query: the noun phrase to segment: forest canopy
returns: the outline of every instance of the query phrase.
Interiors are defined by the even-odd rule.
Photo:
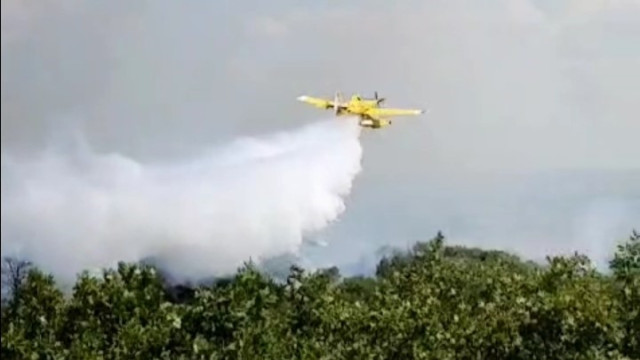
[[[105,269],[100,277],[81,273],[69,295],[61,291],[54,278],[29,263],[6,259],[3,264],[3,280],[11,296],[2,296],[2,357],[12,359],[378,359],[640,359],[640,234],[634,232],[613,251],[608,271],[598,271],[587,256],[581,255],[548,257],[545,264],[526,262],[511,254],[499,251],[448,246],[440,233],[430,241],[415,244],[412,250],[381,258],[374,276],[342,277],[336,267],[310,272],[293,265],[284,281],[278,281],[248,262],[233,277],[199,286],[170,285],[158,270],[149,265],[121,263],[114,269]]]

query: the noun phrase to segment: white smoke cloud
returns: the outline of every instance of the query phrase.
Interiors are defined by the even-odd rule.
[[[29,161],[17,160],[2,153],[2,255],[18,255],[28,258],[60,278],[71,280],[79,271],[115,265],[116,261],[136,261],[148,257],[156,258],[176,278],[193,280],[232,271],[244,261],[298,251],[306,234],[324,228],[345,210],[343,199],[350,191],[354,177],[360,172],[361,151],[358,122],[329,120],[260,138],[244,138],[226,146],[211,149],[195,159],[178,163],[143,164],[119,154],[96,154],[87,149],[71,155],[56,151],[48,151]]]

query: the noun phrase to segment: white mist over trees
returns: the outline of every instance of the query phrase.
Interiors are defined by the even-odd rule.
[[[213,148],[196,158],[180,162],[144,164],[117,154],[97,154],[88,149],[76,155],[49,151],[28,161],[15,161],[2,154],[2,256],[12,255],[28,259],[56,275],[71,281],[81,270],[113,266],[119,261],[137,261],[151,257],[179,280],[194,280],[233,271],[249,258],[256,260],[285,253],[295,253],[301,245],[305,234],[322,229],[346,210],[342,199],[350,192],[353,180],[360,170],[362,151],[359,141],[360,129],[356,122],[331,119],[263,137],[238,139],[230,145]]]

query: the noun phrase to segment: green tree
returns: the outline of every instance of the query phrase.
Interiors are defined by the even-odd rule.
[[[16,289],[19,296],[15,296],[10,299],[8,307],[12,309],[3,319],[2,342],[2,358],[25,359],[42,357],[57,358],[62,352],[62,345],[58,340],[57,336],[62,325],[64,306],[64,300],[62,292],[56,286],[52,275],[47,275],[33,267]]]
[[[621,320],[624,328],[623,353],[629,356],[635,356],[640,357],[640,323],[640,234],[634,230],[628,241],[618,245],[614,258],[610,262],[610,267],[613,272],[616,282],[616,288],[620,306]]]
[[[337,267],[310,272],[293,265],[282,281],[274,279],[250,262],[239,268],[234,275],[211,283],[184,287],[185,297],[177,296],[175,290],[155,268],[148,265],[120,263],[115,269],[105,269],[101,275],[80,274],[70,294],[65,297],[58,289],[53,278],[32,267],[14,290],[19,296],[10,297],[2,313],[2,357],[21,359],[295,359],[303,358],[330,359],[638,359],[639,254],[638,235],[635,231],[629,240],[619,246],[611,260],[611,274],[598,272],[585,255],[548,257],[547,264],[531,264],[505,252],[447,245],[441,233],[429,241],[416,243],[411,250],[381,259],[376,277],[342,277]]]

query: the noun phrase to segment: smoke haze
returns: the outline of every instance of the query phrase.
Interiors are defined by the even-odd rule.
[[[247,152],[247,143],[220,148],[212,155],[211,144],[227,144],[237,138],[295,128],[318,117],[318,112],[295,101],[300,94],[331,96],[335,90],[372,96],[374,90],[387,99],[386,106],[431,108],[429,116],[397,120],[391,128],[362,135],[363,170],[349,196],[348,208],[336,223],[314,234],[329,246],[301,252],[313,265],[350,265],[355,273],[371,266],[378,248],[389,245],[403,247],[441,231],[454,243],[510,250],[533,259],[552,253],[582,251],[602,263],[613,251],[615,243],[640,226],[640,157],[638,97],[640,90],[640,2],[636,0],[410,0],[399,2],[364,0],[335,3],[291,1],[255,2],[152,1],[2,0],[2,88],[3,218],[13,215],[14,229],[53,229],[53,239],[78,238],[105,218],[99,198],[73,202],[77,209],[99,211],[93,215],[82,213],[74,227],[52,221],[68,221],[63,215],[39,215],[52,204],[27,202],[27,179],[53,179],[70,184],[52,197],[78,196],[83,188],[114,191],[120,208],[124,206],[122,191],[140,188],[151,210],[136,204],[139,211],[151,211],[145,224],[164,236],[186,234],[185,226],[202,226],[176,210],[156,208],[160,202],[174,201],[176,209],[188,208],[178,199],[194,199],[200,183],[178,192],[170,186],[196,179],[194,168],[206,161],[235,161],[234,151]],[[81,133],[90,147],[83,157],[64,149],[51,153],[47,146],[60,147],[68,133]],[[47,246],[46,239],[10,237],[3,227],[2,248]],[[37,250],[51,264],[62,264],[73,257],[68,248]],[[144,251],[119,249],[115,244],[101,243],[115,259],[117,251],[134,258]],[[289,239],[277,244],[266,237],[260,250],[274,244],[273,253],[296,242]],[[231,245],[214,239],[220,253],[244,254]],[[32,217],[17,218],[3,200],[11,198],[18,210]],[[215,196],[227,177],[218,174],[209,191]],[[54,184],[38,184],[37,188],[52,190]],[[314,162],[330,161],[315,153]],[[178,215],[172,226],[165,216]],[[238,208],[245,200],[228,201]],[[168,184],[166,193],[159,190],[160,184]],[[197,204],[196,210],[214,206]],[[152,181],[149,190],[141,184]]]
[[[113,266],[119,261],[138,261],[149,257],[158,262],[177,280],[200,280],[205,277],[232,272],[250,258],[256,260],[288,253],[297,253],[305,235],[322,229],[345,210],[343,197],[349,193],[354,178],[360,170],[361,149],[358,137],[360,129],[355,121],[338,122],[329,120],[260,138],[243,138],[229,145],[211,149],[197,158],[177,163],[143,164],[118,154],[97,154],[86,148],[73,154],[52,151],[30,160],[14,161],[4,154],[2,160],[2,253],[29,259],[61,278],[71,280],[81,270]]]

